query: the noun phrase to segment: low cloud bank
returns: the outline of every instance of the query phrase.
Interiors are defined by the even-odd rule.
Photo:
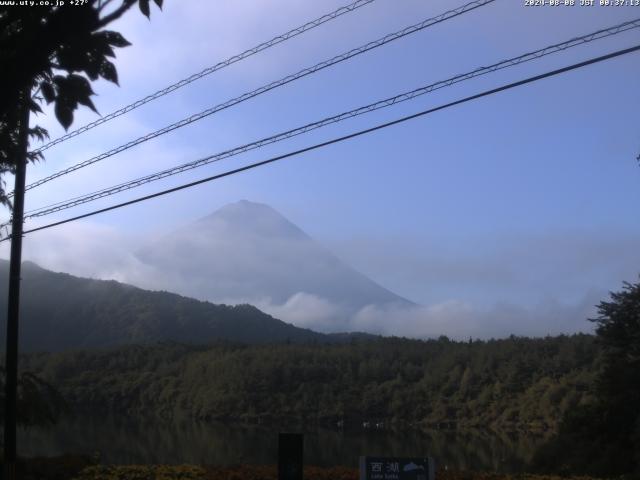
[[[623,280],[634,281],[621,270],[599,272],[612,263],[605,256],[593,254],[602,251],[602,239],[594,239],[596,247],[585,240],[574,244],[574,257],[579,256],[584,262],[581,295],[575,295],[574,271],[563,267],[562,260],[548,244],[550,262],[555,262],[554,275],[543,276],[550,284],[546,292],[535,289],[525,282],[522,291],[532,292],[533,301],[524,302],[519,299],[504,303],[504,299],[518,298],[511,290],[517,283],[512,279],[504,284],[487,287],[481,282],[468,282],[462,269],[459,277],[437,281],[429,278],[432,291],[444,284],[451,286],[451,292],[438,296],[448,300],[428,302],[423,306],[371,305],[355,308],[332,301],[315,292],[298,291],[277,299],[258,295],[250,296],[240,293],[237,298],[221,297],[207,297],[188,291],[188,282],[143,262],[133,254],[148,238],[128,236],[114,229],[89,223],[76,223],[62,229],[53,229],[25,237],[25,258],[49,269],[86,277],[117,280],[144,288],[168,290],[206,300],[228,304],[249,303],[286,322],[323,332],[362,331],[380,334],[424,338],[445,335],[455,339],[504,337],[512,334],[517,335],[540,336],[593,331],[593,324],[586,319],[596,317],[595,305],[609,297],[608,290],[619,290]],[[512,274],[526,279],[533,269],[519,251],[511,264],[521,267]],[[627,258],[633,263],[635,253],[627,254],[625,249],[618,249],[617,256]],[[0,255],[8,258],[8,241],[0,245]],[[497,263],[503,264],[509,260],[502,255]],[[477,301],[483,291],[486,298],[483,302]],[[631,240],[623,237],[620,244],[625,245]],[[392,276],[393,264],[385,264]],[[544,260],[538,257],[530,261],[540,263]],[[457,291],[452,286],[456,282],[461,286]],[[398,263],[395,268],[402,270],[404,264]],[[616,245],[613,237],[607,245]],[[256,276],[268,272],[255,271]],[[563,276],[565,270],[571,274]]]
[[[265,299],[235,303],[251,303],[275,317],[298,326],[324,332],[361,331],[389,336],[400,336],[418,338],[431,338],[445,335],[453,339],[464,340],[470,337],[484,339],[505,337],[512,334],[522,336],[541,336],[593,331],[593,324],[587,320],[596,316],[596,304],[605,297],[605,292],[589,292],[578,304],[565,304],[553,300],[531,307],[524,307],[500,302],[489,308],[480,308],[461,300],[451,300],[427,306],[370,305],[354,312],[345,307],[332,304],[327,300],[308,293],[298,292],[283,304],[274,304]]]

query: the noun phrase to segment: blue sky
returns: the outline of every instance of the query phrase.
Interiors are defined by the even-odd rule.
[[[640,270],[640,168],[635,158],[640,152],[640,88],[640,54],[636,53],[430,115],[386,130],[193,189],[27,237],[24,255],[52,268],[92,276],[108,276],[105,239],[136,239],[169,231],[242,198],[271,205],[346,262],[398,294],[428,307],[456,302],[474,311],[491,312],[500,304],[527,310],[529,322],[541,305],[556,304],[576,309],[560,330],[589,329],[587,322],[577,323],[608,290],[619,289],[623,280],[635,281]],[[27,194],[27,209],[71,197],[225,149],[470,70],[640,16],[640,7],[525,7],[523,1],[501,0],[266,94],[33,191]],[[166,0],[164,12],[153,11],[151,22],[135,11],[113,26],[134,44],[117,54],[121,88],[100,81],[94,103],[103,114],[346,3],[338,1],[305,2],[290,0],[216,2]],[[381,0],[206,78],[47,152],[46,161],[29,168],[29,182],[199,111],[379,37],[464,3],[451,1]],[[275,155],[428,108],[511,81],[640,43],[640,29],[435,92],[415,100],[83,207],[46,218],[49,222]],[[38,118],[54,138],[64,133],[51,114]],[[73,128],[96,118],[91,111],[80,111]],[[83,258],[78,256],[77,242],[97,246]],[[29,221],[27,228],[44,222]]]

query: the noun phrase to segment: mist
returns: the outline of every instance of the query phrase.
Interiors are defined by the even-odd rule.
[[[490,256],[480,247],[477,254],[455,258],[451,245],[429,245],[429,251],[391,243],[363,242],[360,250],[345,242],[342,257],[349,255],[362,271],[358,271],[310,238],[307,234],[266,205],[242,202],[225,207],[209,217],[163,235],[132,235],[94,223],[75,223],[63,229],[52,229],[25,238],[24,258],[49,269],[86,277],[115,280],[151,290],[164,290],[216,303],[250,304],[287,323],[325,333],[358,331],[423,339],[445,335],[456,339],[505,337],[510,335],[541,336],[593,331],[593,324],[587,320],[597,315],[596,306],[625,281],[633,281],[633,265],[640,264],[635,246],[640,239],[615,233],[590,236],[540,235],[523,241],[496,243]],[[412,292],[408,301],[400,294]],[[8,257],[6,243],[1,254]]]

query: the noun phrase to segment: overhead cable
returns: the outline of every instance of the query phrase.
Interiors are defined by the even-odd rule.
[[[634,28],[640,27],[640,18],[600,30],[515,57],[514,57],[443,80],[348,111],[240,146],[212,155],[100,190],[38,208],[27,212],[24,219],[41,217],[131,189],[171,176],[231,157],[317,129],[322,127],[410,100],[442,88],[483,75],[530,61],[586,43],[618,34]]]
[[[313,20],[238,54],[168,86],[132,103],[51,141],[37,149],[36,152],[42,152],[58,144],[94,128],[131,111],[145,104],[162,97],[191,83],[224,68],[299,35],[323,24],[371,3],[376,0],[357,0],[352,3],[341,7],[327,14]]]
[[[81,162],[27,185],[24,189],[29,190],[44,184],[62,176],[100,161],[167,133],[190,124],[225,109],[319,71],[396,40],[425,29],[436,24],[440,23],[495,1],[496,0],[475,0],[462,6],[385,36],[379,39],[304,69],[263,86],[259,88],[190,116],[163,128],[128,142],[87,160]],[[14,194],[10,193],[9,198]]]
[[[558,69],[511,83],[433,108],[429,109],[388,122],[298,150],[264,160],[192,182],[148,195],[76,216],[27,230],[22,233],[27,234],[43,230],[121,208],[203,184],[291,157],[367,134],[461,104],[527,84],[564,73],[640,50],[640,44],[636,46],[617,51]],[[1,240],[6,241],[10,236]]]

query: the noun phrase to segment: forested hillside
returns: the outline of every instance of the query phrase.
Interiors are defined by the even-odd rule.
[[[154,343],[166,340],[190,343],[207,343],[218,339],[248,343],[312,341],[334,341],[331,337],[282,322],[249,305],[228,306],[211,304],[167,292],[148,291],[117,282],[80,278],[68,274],[51,272],[30,262],[24,262],[23,269],[20,333],[21,351],[58,351],[68,349],[106,347],[128,344]],[[7,290],[8,262],[0,259],[0,311],[6,311]],[[0,344],[4,346],[5,329],[0,329]]]
[[[221,344],[204,347],[169,344],[150,346],[129,346],[111,350],[28,355],[21,360],[21,365],[57,387],[75,409],[143,415],[150,414],[163,418],[181,417],[268,422],[300,421],[309,424],[336,424],[343,421],[346,426],[361,426],[363,422],[384,423],[384,427],[413,425],[423,427],[490,427],[498,429],[554,429],[564,413],[575,406],[588,403],[597,357],[594,338],[586,335],[540,339],[512,338],[502,340],[455,342],[445,339],[422,341],[391,338],[338,345],[321,344],[244,346]]]

